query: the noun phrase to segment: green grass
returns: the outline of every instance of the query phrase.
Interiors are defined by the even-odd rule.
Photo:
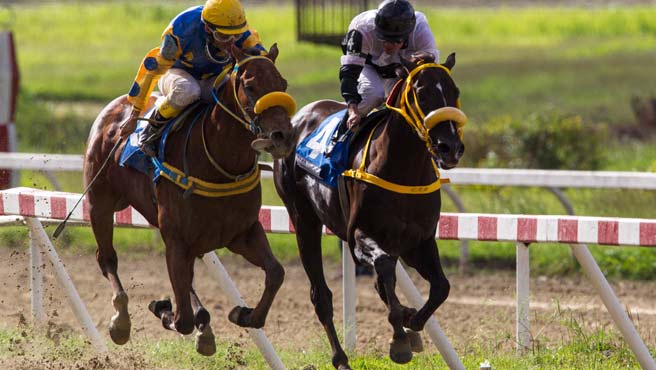
[[[4,360],[11,360],[14,365],[23,363],[35,365],[48,363],[59,368],[87,368],[102,369],[154,368],[208,370],[212,368],[262,370],[269,368],[253,344],[243,345],[226,342],[217,342],[217,353],[209,357],[204,357],[195,353],[193,339],[155,340],[132,341],[129,345],[122,347],[110,345],[110,355],[97,357],[88,341],[67,331],[62,334],[49,330],[48,335],[36,334],[29,329],[14,330],[0,330],[0,364]],[[501,343],[471,341],[463,348],[456,349],[465,368],[477,369],[480,363],[487,360],[496,369],[512,370],[543,369],[594,369],[603,370],[637,368],[638,364],[627,346],[621,341],[619,334],[610,329],[601,328],[594,331],[584,329],[576,318],[563,316],[560,323],[567,328],[566,338],[554,344],[542,345],[521,356],[510,350],[500,350],[495,347]],[[390,361],[384,348],[369,349],[366,353],[350,354],[350,363],[353,368],[362,370],[449,369],[440,355],[431,347],[428,352],[416,355],[408,365],[397,365]],[[287,368],[296,369],[332,370],[327,343],[310,342],[304,348],[277,348],[277,352]]]
[[[631,118],[627,100],[633,95],[656,94],[656,73],[654,43],[656,39],[656,7],[645,6],[625,8],[499,8],[442,9],[424,8],[444,58],[449,51],[457,51],[458,63],[454,72],[463,93],[463,103],[475,122],[481,122],[498,113],[524,113],[553,106],[604,121],[628,122]],[[184,1],[132,5],[128,3],[56,3],[15,5],[16,15],[15,31],[24,90],[37,96],[54,100],[87,99],[103,102],[126,92],[146,51],[158,45],[161,32],[171,18],[192,2]],[[282,52],[278,64],[290,83],[290,90],[301,104],[318,99],[339,97],[337,75],[341,51],[337,48],[295,42],[294,27],[280,27],[280,23],[294,25],[293,7],[289,6],[258,5],[247,8],[248,21],[259,31],[265,46],[277,41]],[[49,24],[48,33],[36,25]]]

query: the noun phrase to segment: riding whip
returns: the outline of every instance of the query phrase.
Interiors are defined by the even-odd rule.
[[[64,220],[58,225],[53,234],[54,239],[58,237],[64,229],[68,220],[72,214],[101,173],[102,173],[107,164],[109,160],[114,154],[117,149],[122,142],[124,138],[119,138],[113,147],[100,168],[96,174],[87,186],[81,196],[75,204]]]

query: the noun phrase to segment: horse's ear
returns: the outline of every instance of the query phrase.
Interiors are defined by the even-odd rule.
[[[423,51],[421,51],[411,55],[410,60],[414,63],[418,64],[429,63],[434,63],[435,61],[435,56],[431,53]]]
[[[277,48],[277,43],[274,43],[270,48],[267,56],[272,62],[276,62],[275,61],[278,56],[279,52],[278,46]]]
[[[452,52],[447,58],[445,62],[442,65],[450,70],[452,70],[456,63],[455,52]]]

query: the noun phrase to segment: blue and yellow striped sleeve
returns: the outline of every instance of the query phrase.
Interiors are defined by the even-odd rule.
[[[153,90],[158,79],[171,68],[176,61],[180,58],[181,52],[180,44],[178,38],[172,33],[172,26],[169,26],[164,32],[162,36],[162,46],[153,49],[144,57],[128,95],[128,101],[135,107],[140,110],[144,110],[147,101]]]

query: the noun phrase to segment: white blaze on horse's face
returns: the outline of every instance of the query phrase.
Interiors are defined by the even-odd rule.
[[[440,94],[442,97],[443,103],[446,108],[447,105],[446,98],[445,98],[441,82],[439,82],[436,84],[436,88],[440,93]],[[457,132],[456,126],[453,121],[449,121],[451,132],[452,134],[456,134]],[[439,144],[439,139],[438,142]]]

